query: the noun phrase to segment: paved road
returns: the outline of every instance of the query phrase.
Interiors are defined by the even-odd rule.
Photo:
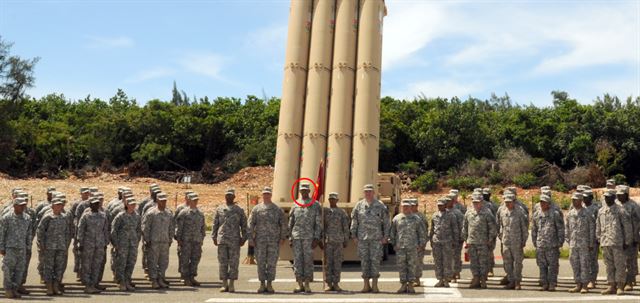
[[[143,274],[138,263],[134,274],[135,282],[139,285],[137,293],[118,292],[115,284],[109,282],[103,283],[109,289],[100,295],[87,295],[82,292],[82,286],[75,280],[70,259],[65,281],[68,291],[63,297],[46,297],[43,285],[39,284],[35,266],[36,256],[33,257],[29,273],[28,288],[33,294],[22,299],[30,301],[73,302],[171,302],[250,303],[256,302],[309,303],[323,303],[346,302],[356,303],[399,302],[559,302],[567,301],[596,302],[610,302],[618,300],[626,302],[640,302],[640,291],[636,290],[625,296],[603,296],[599,294],[600,289],[589,294],[569,294],[566,290],[573,286],[572,273],[568,260],[561,260],[559,289],[555,292],[538,292],[536,278],[539,271],[533,259],[525,260],[523,291],[504,291],[498,283],[499,277],[490,278],[488,290],[472,290],[467,288],[470,276],[468,264],[464,264],[463,278],[459,283],[448,289],[430,287],[436,283],[430,256],[425,257],[423,281],[426,287],[417,289],[418,293],[414,295],[399,295],[394,292],[399,288],[398,277],[393,256],[383,263],[380,282],[381,294],[361,294],[356,292],[362,287],[358,264],[344,264],[341,287],[347,291],[340,293],[323,293],[321,266],[316,266],[316,282],[311,284],[314,294],[291,294],[295,285],[291,264],[286,261],[279,262],[277,276],[274,286],[277,294],[267,295],[256,294],[258,283],[255,265],[240,265],[240,279],[236,284],[236,294],[219,293],[219,287],[216,249],[207,237],[200,267],[198,280],[204,285],[198,288],[186,287],[179,284],[175,246],[172,245],[169,269],[167,274],[172,285],[169,290],[157,291],[150,288],[150,283],[143,279]],[[498,258],[496,272],[498,276],[502,275],[501,260]],[[111,273],[106,271],[105,280],[111,280]],[[601,263],[600,277],[604,275],[604,267]],[[246,256],[246,246],[241,254]]]

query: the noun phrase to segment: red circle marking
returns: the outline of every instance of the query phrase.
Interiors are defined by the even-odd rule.
[[[295,204],[301,207],[308,207],[312,205],[315,201],[317,199],[318,193],[318,186],[312,179],[308,178],[299,178],[294,182],[292,187],[291,190],[291,197]],[[299,201],[295,198],[294,193],[296,186],[299,182],[304,180],[312,183],[314,187],[314,193],[310,203],[304,204],[306,203],[297,202]]]

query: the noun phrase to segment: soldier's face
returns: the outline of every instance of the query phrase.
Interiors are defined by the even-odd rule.
[[[335,207],[337,205],[338,199],[331,198],[330,200],[329,198],[329,200],[331,207]]]
[[[190,207],[195,208],[198,206],[198,202],[200,202],[196,199],[192,200],[190,202]]]
[[[235,196],[230,194],[226,194],[228,195],[225,195],[225,200],[227,204],[233,204],[234,202],[234,200]]]
[[[582,200],[576,199],[572,199],[572,203],[574,208],[578,209],[582,207]]]
[[[135,204],[127,204],[127,212],[129,213],[133,213],[135,210],[137,205]]]
[[[305,199],[309,198],[309,195],[310,191],[306,189],[304,189],[300,190],[300,192],[301,196]]]
[[[84,192],[86,193],[81,193],[81,196],[82,200],[86,200],[89,199],[89,192]]]
[[[157,204],[158,208],[163,209],[167,206],[166,205],[167,201],[163,199],[164,200],[158,200]]]
[[[506,202],[505,204],[508,209],[511,210],[514,208],[513,202]]]
[[[411,206],[407,205],[404,205],[403,204],[402,209],[403,214],[407,215],[412,213]]]
[[[548,202],[541,201],[541,208],[544,212],[545,211],[549,210],[550,207]]]
[[[365,198],[368,200],[372,200],[374,196],[374,191],[370,190],[366,190],[368,191],[364,191]]]
[[[437,205],[438,209],[440,212],[444,212],[446,210],[446,206],[444,205]]]
[[[263,201],[267,202],[271,202],[272,194],[268,193],[264,193],[262,194],[263,200]]]
[[[414,213],[418,211],[418,206],[416,205],[412,205],[411,207],[411,211],[414,212]]]
[[[615,202],[615,197],[613,196],[605,196],[605,203],[609,206],[613,205]]]
[[[57,215],[60,214],[64,206],[64,204],[54,204],[56,205],[52,205],[52,209],[53,213]]]
[[[474,205],[473,206],[476,211],[479,211],[481,208],[481,203],[476,202],[472,204]]]
[[[627,202],[628,198],[627,194],[618,194],[616,195],[618,200],[624,203],[625,202]]]
[[[26,205],[14,205],[14,213],[18,215],[22,214],[24,212]]]

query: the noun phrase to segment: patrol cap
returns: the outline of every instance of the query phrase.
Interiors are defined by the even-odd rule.
[[[199,198],[198,194],[194,193],[190,193],[192,194],[189,194],[188,199],[192,201],[197,200],[199,200]]]
[[[606,185],[609,186],[615,186],[615,179],[609,179],[606,181]]]
[[[235,196],[235,189],[233,188],[227,188],[225,192],[225,195],[231,195]]]
[[[616,195],[621,195],[628,194],[629,190],[630,189],[626,186],[622,185],[620,187],[619,185],[616,191]]]
[[[13,205],[26,205],[27,203],[27,199],[23,198],[16,198],[15,200],[14,198]]]
[[[541,194],[551,196],[552,192],[551,190],[543,190],[541,193]]]
[[[57,197],[53,199],[52,200],[52,205],[60,204],[64,204],[65,202],[61,199]]]
[[[299,187],[299,190],[309,190],[310,192],[310,184],[306,183],[301,183]]]
[[[262,194],[271,194],[272,192],[272,188],[268,186],[265,186],[262,191]]]
[[[98,188],[96,187],[91,187],[89,188],[90,192],[95,193],[99,192],[98,191]]]
[[[584,198],[585,197],[592,197],[593,195],[593,191],[590,189],[583,191]]]
[[[149,189],[158,188],[159,188],[159,185],[155,183],[152,183],[149,187]]]
[[[576,192],[572,194],[571,199],[574,200],[582,200],[584,196],[582,193],[581,193]]]
[[[51,186],[47,188],[47,193],[50,193],[56,190],[56,188]]]
[[[442,198],[445,203],[451,202],[453,200],[447,195]]]
[[[549,203],[551,201],[551,197],[547,195],[541,195],[540,197],[540,201],[542,202]]]
[[[412,201],[412,202],[414,206],[418,206],[419,204],[419,200],[417,198],[413,198]]]
[[[482,193],[485,194],[491,194],[491,189],[489,188],[483,188]]]
[[[125,198],[125,199],[130,197],[134,197],[133,193],[129,192],[124,192],[123,194],[123,198]]]
[[[93,204],[100,203],[100,200],[98,198],[94,197],[93,197],[89,199],[89,204]]]
[[[91,192],[90,191],[88,187],[80,187],[79,191],[80,191],[81,194],[87,193]]]
[[[167,201],[167,194],[163,192],[159,192],[156,196],[157,200],[166,201]]]
[[[504,199],[509,198],[513,199],[515,202],[516,196],[514,194],[510,193],[505,193],[503,196]]]
[[[126,203],[130,205],[136,205],[139,203],[132,197],[130,197],[126,199]]]
[[[541,191],[551,190],[551,187],[549,186],[543,186],[541,187],[540,188]]]
[[[517,194],[517,190],[516,187],[508,187],[507,186],[506,191],[508,191],[515,195]]]
[[[452,195],[457,196],[459,194],[459,190],[457,189],[451,189],[449,192],[449,194],[454,194]]]
[[[481,193],[482,192],[482,188],[474,188],[473,191],[474,193],[478,192],[476,193]]]
[[[101,199],[105,198],[104,197],[104,194],[100,192],[95,192],[93,196],[96,198]]]
[[[453,193],[450,193],[446,195],[448,198],[452,200],[453,198],[457,197],[457,194]]]
[[[607,190],[604,194],[605,197],[615,197],[615,190]]]
[[[151,191],[153,194],[157,194],[161,192],[160,188],[154,188],[152,189],[151,190]]]
[[[122,189],[122,193],[124,194],[125,193],[132,193],[132,192],[131,188],[126,187]]]
[[[18,198],[23,198],[27,199],[28,197],[28,193],[24,192],[18,192],[17,195]]]
[[[585,185],[583,185],[583,191],[590,190],[592,189],[591,186]]]
[[[366,191],[374,191],[374,187],[373,184],[365,184],[363,190]]]
[[[446,205],[447,202],[444,200],[446,199],[440,198],[437,200],[437,204],[438,206],[442,205]]]
[[[66,200],[66,196],[65,194],[60,192],[57,192],[53,195],[57,198],[64,200]]]
[[[511,196],[508,196],[504,197],[504,202],[506,203],[510,203],[514,202],[514,198]]]
[[[328,198],[331,199],[337,199],[335,200],[339,199],[339,196],[337,192],[330,192]]]
[[[411,206],[411,199],[402,199],[401,204],[403,206]]]
[[[474,196],[472,198],[472,203],[478,203],[482,202],[482,199],[480,197]]]
[[[12,193],[20,192],[24,190],[24,188],[20,187],[16,187],[12,189]]]
[[[187,199],[189,195],[195,193],[193,191],[189,190],[184,192],[186,198],[187,196]]]
[[[576,189],[580,191],[584,190],[584,185],[577,185]]]

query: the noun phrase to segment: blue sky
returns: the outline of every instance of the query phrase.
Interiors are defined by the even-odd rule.
[[[36,68],[36,87],[27,92],[36,98],[56,91],[74,100],[90,96],[108,99],[119,87],[142,103],[154,98],[169,100],[173,81],[190,96],[230,96],[243,98],[248,95],[280,96],[287,27],[289,0],[147,1],[140,0],[34,1],[18,1],[0,0],[0,36],[14,43],[12,53],[25,57],[42,57]],[[518,103],[545,106],[551,104],[551,90],[564,90],[585,104],[606,92],[623,97],[640,95],[640,0],[614,1],[461,1],[387,0],[388,12],[384,26],[382,94],[409,100],[417,95],[449,97],[453,96],[487,98],[493,93],[500,95],[507,93]]]

